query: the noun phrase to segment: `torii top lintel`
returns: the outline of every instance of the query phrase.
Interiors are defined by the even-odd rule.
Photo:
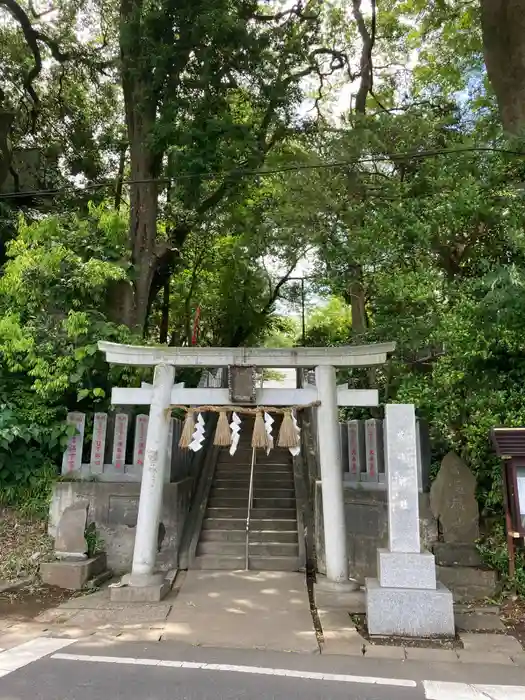
[[[395,343],[374,344],[358,346],[281,348],[241,347],[234,348],[200,347],[136,346],[99,341],[98,346],[110,364],[117,364],[133,366],[153,366],[160,364],[190,367],[204,367],[208,368],[232,366],[283,367],[289,368],[298,367],[332,366],[339,367],[365,367],[383,364],[387,361],[387,355],[395,351]]]

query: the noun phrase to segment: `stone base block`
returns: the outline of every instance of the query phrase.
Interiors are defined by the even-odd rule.
[[[438,580],[451,590],[454,596],[454,601],[459,602],[474,600],[480,600],[484,598],[492,598],[496,596],[498,591],[498,583],[497,574],[494,570],[468,567],[460,567],[456,566],[450,567],[438,566],[436,571]]]
[[[62,559],[58,561],[42,563],[40,566],[40,575],[44,583],[61,588],[71,590],[80,590],[85,587],[86,583],[91,579],[106,571],[106,555],[103,553],[92,558],[77,560],[72,560]]]
[[[176,569],[165,574],[156,574],[146,577],[135,577],[135,582],[129,574],[123,577],[120,585],[109,586],[110,602],[137,603],[159,602],[166,596],[171,589],[175,577]]]
[[[449,543],[443,543],[439,542],[434,544],[433,549],[437,565],[446,566],[483,567],[483,563],[480,556],[479,552],[474,544]]]
[[[393,588],[380,587],[378,579],[366,579],[367,619],[368,630],[370,635],[413,637],[454,636],[455,632],[452,593],[438,582],[436,589]]]
[[[135,603],[159,602],[166,596],[170,589],[169,585],[166,581],[162,583],[149,586],[143,586],[137,587],[133,586],[129,586],[110,588],[110,602]]]
[[[352,614],[363,614],[365,611],[365,593],[357,587],[354,582],[337,583],[328,581],[323,577],[317,575],[317,580],[314,585],[314,595],[317,608],[327,610],[341,609]]]
[[[381,587],[392,588],[436,589],[436,571],[434,555],[429,552],[413,553],[390,552],[386,549],[377,549],[377,564],[378,576]]]

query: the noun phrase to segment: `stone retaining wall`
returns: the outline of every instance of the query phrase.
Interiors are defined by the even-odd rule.
[[[377,548],[388,546],[388,526],[387,495],[385,491],[374,491],[345,487],[344,492],[346,528],[347,534],[347,547],[350,575],[356,578],[362,583],[365,577],[377,577]],[[431,550],[438,538],[437,522],[430,511],[429,494],[419,493],[420,526],[422,547]],[[317,562],[317,570],[321,573],[326,573],[324,553],[324,535],[322,515],[322,503],[321,482],[317,480],[315,491],[315,531]]]
[[[51,536],[55,537],[57,524],[65,508],[78,500],[89,501],[88,522],[94,522],[100,536],[104,542],[109,568],[117,574],[129,571],[131,567],[139,501],[140,483],[74,482],[57,482],[54,487],[50,510],[48,531]],[[173,483],[165,483],[164,488],[161,521],[165,529],[157,561],[161,569],[168,570],[176,567],[183,527],[190,507],[193,484],[192,477]]]

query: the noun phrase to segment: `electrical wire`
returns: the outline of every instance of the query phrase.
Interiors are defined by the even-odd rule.
[[[132,179],[123,180],[122,185],[159,184],[170,185],[182,180],[197,179],[205,180],[220,177],[227,179],[236,179],[242,177],[262,177],[281,173],[323,169],[340,168],[368,163],[393,162],[397,160],[422,160],[428,158],[450,155],[458,155],[468,153],[495,153],[512,156],[525,156],[525,151],[520,151],[495,147],[472,146],[454,149],[442,149],[419,151],[394,152],[378,156],[368,156],[349,160],[297,165],[282,166],[277,168],[265,168],[254,170],[244,169],[234,170],[229,172],[217,171],[206,173],[184,173],[168,178]],[[50,196],[68,192],[79,193],[101,189],[114,187],[114,182],[89,183],[84,186],[68,185],[57,188],[37,190],[30,190],[8,193],[0,193],[0,199],[11,199],[42,196]]]

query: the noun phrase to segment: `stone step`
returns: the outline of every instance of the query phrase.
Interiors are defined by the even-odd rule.
[[[204,570],[245,570],[245,556],[200,555],[195,557],[193,568]],[[249,566],[250,570],[259,571],[298,571],[299,567],[299,557],[267,557],[249,556]]]
[[[246,493],[238,497],[223,495],[217,495],[211,494],[208,501],[208,508],[229,508],[237,510],[243,509],[247,511],[247,500],[248,494]],[[253,503],[253,508],[261,508],[265,509],[272,508],[279,509],[294,508],[296,504],[295,497],[290,497],[286,498],[280,497],[271,498],[267,497],[261,498],[254,494]]]
[[[217,460],[217,465],[228,465],[235,466],[240,465],[251,466],[252,460],[251,450],[249,453],[237,452],[233,457],[228,454],[219,454]],[[278,465],[283,466],[292,466],[292,460],[279,455],[267,457],[262,457],[261,455],[257,455],[255,464],[262,467]]]
[[[277,482],[289,482],[293,481],[293,473],[290,471],[285,471],[281,472],[276,472],[261,474],[256,472],[253,477],[254,481],[266,483],[268,482],[272,483]],[[235,481],[242,484],[249,484],[251,476],[248,470],[245,474],[230,472],[216,472],[214,476],[213,482],[222,481]]]
[[[253,508],[295,508],[296,504],[295,496],[283,497],[276,497],[260,496],[255,493],[253,501]]]
[[[222,556],[213,554],[215,555],[200,555],[195,557],[192,568],[204,570],[228,570],[233,571],[245,569],[245,556]]]
[[[295,500],[295,493],[294,489],[287,489],[279,486],[269,487],[262,487],[258,485],[254,485],[254,495],[259,498],[278,499],[291,499]],[[249,488],[234,488],[219,486],[213,486],[210,493],[210,498],[239,498],[246,499],[249,492]]]
[[[261,499],[268,498],[272,499],[277,498],[292,498],[295,502],[295,489],[292,487],[287,488],[279,484],[267,485],[266,484],[262,485],[255,483],[254,486],[254,496]]]
[[[269,519],[259,518],[251,518],[250,527],[255,530],[292,531],[297,529],[297,524],[294,511],[293,518],[285,519],[267,518]],[[203,522],[203,530],[222,530],[245,531],[246,523],[246,517],[242,518],[220,517],[206,517]]]
[[[298,546],[297,542],[293,543],[257,542],[249,542],[249,552],[250,556],[265,557],[298,557]],[[217,554],[227,556],[233,555],[238,556],[245,554],[245,542],[219,541],[203,541],[198,544],[197,551],[197,555]]]
[[[298,571],[300,565],[299,556],[258,556],[249,554],[249,565],[251,570],[260,571]]]
[[[253,476],[254,480],[262,482],[275,481],[293,482],[294,478],[293,473],[290,469],[289,471],[267,473],[263,472],[255,472]],[[214,476],[214,481],[219,480],[235,481],[242,483],[249,483],[250,479],[250,473],[248,470],[246,473],[232,472],[216,472]]]
[[[483,564],[479,552],[474,544],[447,543],[436,543],[433,547],[433,551],[437,565],[446,566],[458,566],[479,568],[483,568]]]
[[[267,480],[254,479],[254,488],[261,489],[272,488],[280,488],[288,490],[295,491],[293,479]],[[216,479],[213,484],[212,489],[240,489],[246,492],[249,490],[249,480],[243,481],[227,479]]]
[[[255,530],[250,527],[250,542],[296,543],[298,540],[298,534],[297,529],[283,530],[276,529],[262,530]],[[246,539],[245,523],[243,521],[241,529],[209,529],[203,528],[200,538],[202,542],[212,541],[217,542],[241,542],[245,543]]]
[[[247,464],[239,465],[225,465],[217,464],[215,471],[215,475],[232,474],[230,475],[249,477],[251,472],[251,465]],[[254,474],[261,475],[293,474],[293,469],[291,465],[269,465],[265,466],[257,465],[254,469]]]
[[[436,566],[436,572],[437,580],[451,590],[456,602],[462,602],[470,600],[479,600],[485,598],[493,598],[497,592],[498,584],[497,574],[494,570],[469,567],[457,566]]]
[[[282,520],[296,520],[296,508],[252,508],[252,519],[270,519],[274,518]],[[208,507],[206,513],[206,517],[217,518],[237,518],[246,519],[247,511],[246,507],[242,508],[214,507]]]
[[[228,556],[226,557],[235,556],[241,557],[245,556],[245,542],[219,541],[199,541],[197,548],[197,556],[205,555]]]

